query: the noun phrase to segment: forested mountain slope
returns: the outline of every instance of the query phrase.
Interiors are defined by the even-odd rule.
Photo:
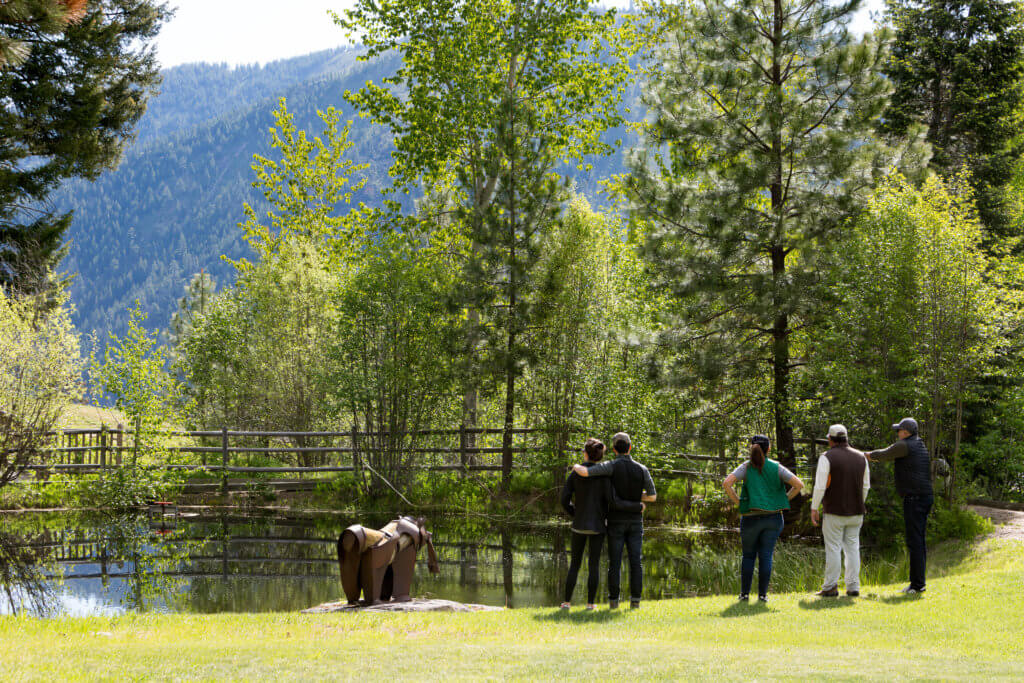
[[[356,117],[341,96],[346,89],[356,90],[368,79],[378,82],[397,67],[393,62],[359,63],[356,50],[344,48],[258,66],[231,68],[223,65],[189,64],[166,70],[160,94],[152,100],[138,130],[138,136],[119,167],[94,182],[74,181],[64,186],[55,198],[59,206],[76,212],[69,233],[71,247],[61,269],[76,276],[70,290],[78,328],[84,332],[122,331],[127,321],[127,308],[138,298],[153,327],[165,327],[189,279],[202,268],[213,275],[220,287],[230,282],[232,269],[220,256],[238,257],[247,252],[237,224],[243,217],[243,201],[258,207],[262,199],[251,187],[253,154],[269,154],[269,130],[279,97],[285,97],[299,127],[318,135],[323,127],[315,111],[334,105],[352,120],[353,159],[370,165],[367,184],[354,200],[375,203],[388,181],[391,145],[388,134],[367,119]],[[578,190],[593,196],[599,180],[622,170],[621,154],[598,162],[593,172],[576,174]]]

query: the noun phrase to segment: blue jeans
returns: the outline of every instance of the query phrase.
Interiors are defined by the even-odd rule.
[[[910,575],[910,587],[916,590],[925,589],[926,581],[926,534],[927,520],[934,501],[932,493],[924,495],[908,495],[903,498],[906,541],[909,553]]]
[[[780,512],[775,514],[747,516],[741,518],[740,529],[742,548],[741,581],[741,594],[748,595],[752,584],[755,562],[759,562],[759,595],[766,595],[771,576],[774,547],[784,526],[784,517]]]
[[[631,601],[637,601],[641,600],[643,580],[642,557],[643,525],[642,519],[635,521],[610,521],[607,526],[609,556],[608,579],[609,600],[618,600],[620,593],[620,574],[622,555],[624,546],[629,556],[630,586]]]

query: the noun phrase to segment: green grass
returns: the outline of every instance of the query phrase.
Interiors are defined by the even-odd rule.
[[[103,424],[112,429],[120,425],[128,426],[128,421],[120,411],[108,408],[101,408],[91,405],[75,403],[70,405],[63,415],[62,425],[63,429],[99,429]]]
[[[865,598],[821,600],[807,594],[776,594],[768,606],[738,604],[726,596],[645,603],[640,611],[559,612],[550,608],[474,614],[190,615],[137,615],[113,618],[39,620],[25,617],[0,617],[0,659],[4,680],[105,679],[374,679],[507,677],[524,679],[590,678],[665,679],[696,678],[910,678],[941,679],[1018,678],[1024,674],[1024,544],[1012,541],[988,541],[936,554],[936,564],[949,563],[930,583],[925,597],[899,597],[898,585],[864,586]]]

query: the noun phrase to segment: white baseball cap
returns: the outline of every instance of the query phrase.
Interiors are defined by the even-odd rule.
[[[841,424],[834,424],[829,427],[828,436],[833,438],[838,437],[844,437],[844,438],[848,436],[847,430],[845,426]]]

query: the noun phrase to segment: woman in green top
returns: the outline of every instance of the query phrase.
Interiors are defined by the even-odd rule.
[[[766,457],[770,447],[770,440],[765,435],[755,435],[751,440],[749,460],[738,467],[723,481],[723,486],[730,499],[739,506],[741,517],[740,528],[742,547],[741,582],[740,601],[748,601],[755,563],[759,562],[759,584],[758,597],[761,602],[767,602],[767,589],[771,578],[773,553],[778,538],[784,526],[783,511],[789,509],[789,501],[800,493],[804,485],[802,481],[786,468],[777,462]],[[741,495],[737,496],[734,486],[737,481],[744,481]],[[785,488],[788,483],[789,487],[788,493]]]

